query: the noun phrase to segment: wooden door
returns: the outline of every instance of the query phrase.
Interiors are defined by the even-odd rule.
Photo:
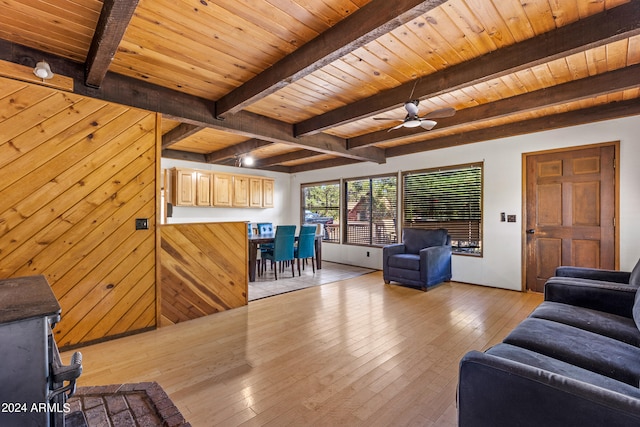
[[[590,148],[530,155],[526,156],[526,216],[525,231],[526,247],[525,251],[526,285],[528,290],[543,292],[545,280],[554,275],[556,267],[563,265],[615,269],[615,214],[616,210],[615,169],[615,145],[604,145]]]

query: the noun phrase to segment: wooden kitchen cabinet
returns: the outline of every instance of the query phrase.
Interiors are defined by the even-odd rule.
[[[175,168],[171,170],[172,180],[172,202],[174,206],[195,206],[196,200],[196,184],[195,171],[188,169],[179,169]]]
[[[249,207],[263,207],[263,182],[262,178],[256,177],[249,177]]]
[[[196,177],[196,206],[212,206],[212,197],[213,175],[208,172],[198,171],[195,173]]]
[[[247,175],[240,175],[185,168],[172,168],[166,172],[170,177],[170,184],[167,193],[170,197],[171,202],[174,206],[223,207],[238,207],[269,208],[274,207],[274,193],[275,181],[269,178]]]
[[[233,207],[249,207],[249,176],[233,175]]]
[[[275,184],[273,179],[262,179],[262,189],[263,195],[262,206],[266,208],[270,208],[274,207],[274,198]]]
[[[222,207],[231,207],[233,200],[233,176],[229,174],[224,174],[214,173],[213,178],[213,206]]]

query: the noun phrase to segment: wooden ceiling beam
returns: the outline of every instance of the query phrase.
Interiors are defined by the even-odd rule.
[[[301,122],[294,126],[294,135],[299,136],[311,135],[330,128],[385,112],[402,105],[412,92],[415,99],[423,99],[441,95],[448,92],[484,82],[579,52],[640,34],[640,2],[633,1],[522,42],[491,52],[476,59],[449,67],[444,70],[404,84],[376,95],[355,102]]]
[[[224,120],[216,119],[215,114],[215,104],[209,100],[191,95],[111,72],[107,73],[100,87],[96,88],[84,85],[84,70],[82,64],[48,53],[0,39],[0,59],[24,65],[32,64],[42,59],[46,59],[54,72],[74,79],[74,93],[119,104],[161,113],[167,118],[198,126],[206,127],[276,143],[281,143],[337,156],[378,163],[385,163],[384,150],[373,147],[364,147],[351,150],[346,148],[346,140],[326,134],[321,134],[300,138],[293,137],[293,126],[284,122],[247,112],[237,113]]]
[[[386,149],[387,157],[393,157],[414,154],[420,152],[457,146],[497,139],[533,133],[560,128],[587,124],[595,122],[631,116],[640,115],[640,97],[625,101],[621,101],[553,115],[487,128],[455,134]]]
[[[254,166],[258,168],[275,165],[287,162],[292,161],[303,159],[319,155],[318,153],[313,151],[307,150],[298,150],[296,151],[287,153],[257,160]]]
[[[351,164],[357,163],[358,162],[352,159],[340,158],[334,158],[332,159],[323,160],[316,162],[312,162],[298,165],[290,167],[290,173],[297,173],[320,169],[328,168],[330,167],[345,166]]]
[[[272,144],[271,142],[254,139],[252,139],[206,154],[205,157],[207,163],[215,163],[221,160],[235,157],[241,155],[247,154],[256,149]]]
[[[622,91],[637,88],[640,84],[638,77],[640,73],[640,63],[632,66],[569,82],[532,92],[458,111],[454,117],[438,119],[437,131],[450,130],[476,122],[498,119],[512,114],[532,111]],[[416,135],[416,130],[402,128],[391,132],[383,131],[374,132],[350,139],[347,144],[352,148],[366,146],[373,144],[400,140]]]
[[[205,156],[204,154],[181,151],[169,149],[163,149],[161,153],[161,157],[164,158],[189,161],[201,163],[206,163]]]
[[[165,149],[174,144],[188,137],[193,135],[203,129],[204,127],[190,124],[186,123],[180,123],[179,125],[168,132],[162,136],[162,148]]]
[[[327,65],[400,26],[444,3],[447,0],[429,0],[425,1],[411,0],[374,0],[285,57],[253,78],[221,98],[216,103],[216,114],[220,117],[226,117],[265,97]]]
[[[384,150],[374,147],[364,147],[353,149],[346,148],[346,140],[338,137],[322,133],[302,138],[295,138],[292,134],[292,126],[284,122],[248,112],[242,111],[223,120],[215,120],[203,122],[198,120],[182,119],[184,121],[232,133],[275,143],[280,143],[327,154],[350,158],[362,161],[371,161],[377,163],[385,163]],[[178,119],[169,115],[168,117]]]
[[[129,23],[138,4],[138,0],[104,0],[101,12],[87,56],[85,64],[85,84],[92,87],[100,87],[113,59]]]

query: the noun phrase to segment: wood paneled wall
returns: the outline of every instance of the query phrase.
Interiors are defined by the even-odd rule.
[[[142,330],[156,325],[156,242],[155,238],[156,188],[156,114],[0,77],[0,249],[0,278],[39,274],[46,276],[62,306],[62,320],[55,329],[57,344],[66,347]],[[149,230],[135,230],[135,218],[149,218]]]
[[[168,325],[237,307],[247,305],[248,277],[247,225],[243,222],[231,223],[181,224],[161,226],[161,307],[161,325]]]

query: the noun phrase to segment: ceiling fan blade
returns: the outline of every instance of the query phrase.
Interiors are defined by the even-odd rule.
[[[400,121],[402,120],[397,119],[381,117],[376,117],[372,119],[377,120],[387,120]]]
[[[421,119],[421,121],[420,126],[425,129],[428,130],[430,130],[434,128],[437,124],[438,123],[432,120],[427,120]]]
[[[398,129],[404,126],[404,123],[402,123],[389,129],[388,130],[387,132],[391,132],[390,131]]]
[[[450,107],[439,109],[431,112],[422,117],[423,119],[444,118],[453,116],[456,112],[457,111],[453,108]]]

